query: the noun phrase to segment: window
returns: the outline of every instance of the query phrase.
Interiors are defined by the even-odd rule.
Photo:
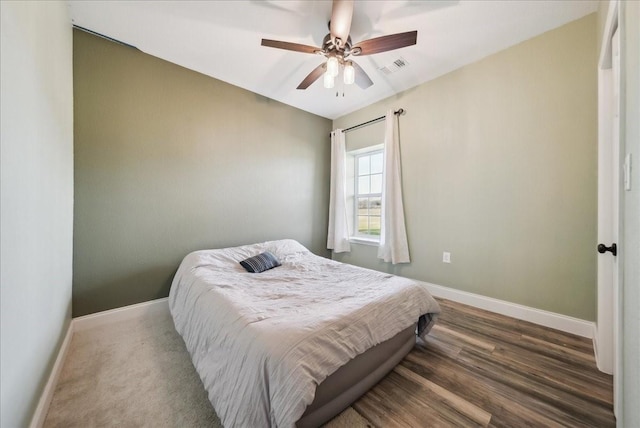
[[[381,207],[382,185],[383,161],[383,153],[380,149],[360,153],[355,155],[354,164],[355,164],[354,179],[355,184],[354,199],[355,205],[354,210],[355,238],[361,238],[379,240],[381,228]]]

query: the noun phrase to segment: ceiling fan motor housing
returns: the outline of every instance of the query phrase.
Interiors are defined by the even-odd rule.
[[[354,50],[352,50],[352,40],[350,36],[347,39],[346,43],[342,43],[341,39],[338,38],[334,39],[329,32],[324,38],[322,46],[322,50],[317,52],[327,57],[333,55],[337,57],[342,63],[342,60],[352,54],[355,54]]]

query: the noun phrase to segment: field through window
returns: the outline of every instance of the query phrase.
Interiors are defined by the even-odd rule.
[[[356,211],[357,236],[379,237],[381,228],[381,203],[383,168],[383,154],[381,150],[376,150],[378,151],[365,153],[356,157]]]

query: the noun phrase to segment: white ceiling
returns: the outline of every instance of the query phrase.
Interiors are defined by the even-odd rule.
[[[355,1],[351,34],[354,43],[367,39],[395,33],[418,30],[417,45],[379,54],[357,58],[356,62],[369,74],[375,84],[364,91],[354,84],[346,86],[342,97],[342,84],[335,82],[341,96],[336,97],[336,89],[324,89],[321,78],[305,90],[296,90],[297,86],[312,69],[323,62],[323,56],[286,51],[261,46],[261,39],[265,38],[319,46],[327,32],[332,5],[330,1],[291,0],[286,1],[217,1],[69,1],[72,23],[129,44],[149,54],[331,120],[437,77],[530,38],[596,11],[598,1],[562,0],[511,0],[503,1],[459,0],[431,0]],[[392,63],[401,56],[409,65],[387,76],[377,69]]]

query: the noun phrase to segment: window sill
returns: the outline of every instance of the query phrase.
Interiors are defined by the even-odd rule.
[[[349,238],[350,243],[366,245],[373,246],[379,246],[379,240],[372,239],[368,238],[358,237],[350,237],[350,240]]]

